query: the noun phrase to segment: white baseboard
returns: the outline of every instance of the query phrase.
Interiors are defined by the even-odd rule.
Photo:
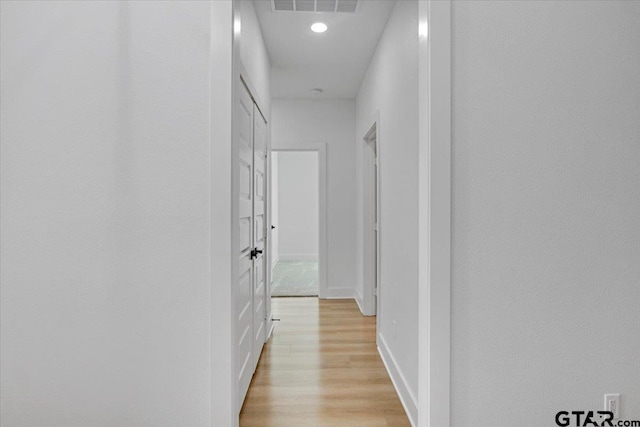
[[[272,261],[272,269],[275,268],[276,264],[280,261],[280,257],[278,256],[276,256]]]
[[[280,254],[279,256],[279,260],[282,261],[318,261],[318,254]]]
[[[323,294],[320,298],[327,299],[354,299],[354,288],[328,288]]]
[[[270,339],[272,335],[273,331],[275,327],[275,323],[271,318],[268,322],[268,330],[267,328],[268,334],[266,340],[267,343]]]
[[[417,426],[418,413],[417,406],[417,399],[411,392],[406,381],[399,368],[384,338],[380,332],[378,335],[378,350],[384,364],[390,377],[411,424],[413,427]]]
[[[354,297],[362,315],[365,316],[374,316],[376,315],[375,308],[373,311],[369,311],[365,310],[365,306],[364,299],[360,292],[356,289],[354,293],[356,297]]]
[[[356,302],[361,313],[362,314],[364,315],[365,311],[363,309],[363,298],[358,289],[356,289],[354,293]]]

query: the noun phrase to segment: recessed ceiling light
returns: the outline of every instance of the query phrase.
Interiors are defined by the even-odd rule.
[[[320,88],[314,88],[309,91],[311,95],[318,96],[322,94],[323,94],[324,91]]]
[[[326,24],[321,22],[316,22],[311,25],[311,30],[316,33],[321,33],[325,32],[328,28]]]

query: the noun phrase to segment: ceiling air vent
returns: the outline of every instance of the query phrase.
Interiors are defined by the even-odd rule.
[[[273,12],[313,12],[320,13],[325,12],[356,13],[358,5],[361,0],[270,0]]]

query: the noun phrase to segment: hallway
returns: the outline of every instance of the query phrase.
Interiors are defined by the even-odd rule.
[[[361,427],[404,427],[410,425],[376,348],[375,335],[377,318],[362,316],[354,300],[320,300],[316,298],[273,298],[272,303],[273,318],[279,319],[271,338],[265,346],[241,413],[240,427],[330,427],[356,426]]]

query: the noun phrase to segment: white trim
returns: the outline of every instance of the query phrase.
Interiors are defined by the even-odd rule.
[[[327,288],[324,292],[323,299],[355,299],[355,295],[354,288]]]
[[[272,227],[273,223],[272,212],[272,167],[271,144],[271,128],[270,121],[267,121],[267,175],[266,179],[267,183],[267,189],[266,193],[267,201],[267,208],[265,213],[266,217],[267,239],[265,247],[267,247],[267,266],[265,274],[265,310],[268,332],[265,343],[269,341],[272,332],[275,326],[273,321],[273,317],[271,307],[271,295],[272,271],[279,260],[278,254],[273,255],[273,231]]]
[[[238,60],[237,68],[242,80],[246,86],[252,98],[258,109],[267,122],[268,124],[270,120],[270,111],[269,106],[262,101],[259,97],[258,92],[255,86],[252,82],[251,77],[241,60]]]
[[[280,254],[279,256],[279,260],[282,261],[317,261],[320,259],[319,258],[318,254]]]
[[[450,318],[451,205],[451,0],[420,0],[419,7],[419,120],[419,256],[421,261],[419,267],[419,373],[418,377],[419,415],[419,427],[448,427],[450,423]]]
[[[411,392],[407,382],[381,333],[378,333],[378,351],[396,391],[399,398],[412,426],[416,427],[417,425],[416,421],[418,417],[417,399]]]
[[[318,170],[319,178],[318,182],[319,188],[319,225],[318,229],[319,235],[319,250],[318,257],[319,283],[318,290],[319,298],[334,298],[329,293],[327,282],[327,273],[328,269],[327,262],[327,179],[327,166],[326,143],[322,142],[314,143],[288,142],[279,142],[272,145],[271,151],[280,152],[296,152],[305,151],[318,152]],[[349,296],[353,298],[353,293]],[[281,253],[280,258],[284,256]]]
[[[238,233],[235,227],[237,215],[233,201],[237,199],[234,174],[238,167],[233,160],[235,127],[234,109],[237,86],[236,81],[239,32],[233,32],[233,23],[239,19],[238,3],[229,0],[210,3],[210,54],[209,67],[210,89],[209,99],[210,141],[210,241],[211,317],[210,321],[211,337],[210,347],[211,357],[211,424],[227,427],[236,427],[240,424],[238,414],[235,410],[236,405],[237,387],[235,372],[235,307],[233,296],[233,284],[237,277],[236,272],[237,265],[234,248]]]
[[[273,224],[271,204],[272,200],[271,195],[272,188],[271,175],[271,156],[270,152],[271,148],[271,134],[270,111],[269,112],[269,117],[267,121],[266,134],[266,150],[267,156],[266,163],[266,189],[265,193],[266,199],[265,219],[266,235],[266,241],[264,247],[267,256],[265,265],[264,300],[265,325],[267,329],[267,333],[265,336],[265,344],[269,341],[270,337],[275,325],[274,325],[271,307],[271,292],[272,274],[273,266],[278,262],[278,255],[275,259],[275,264],[272,260],[272,229],[271,225]]]
[[[275,321],[274,323],[272,319],[270,319],[269,324],[269,326],[266,340],[268,343],[268,341],[272,335],[273,332],[275,328]]]
[[[365,315],[363,307],[363,298],[359,290],[360,289],[355,289],[354,292],[354,298],[356,302],[361,313],[361,314]]]
[[[376,179],[376,209],[377,230],[375,243],[376,249],[375,275],[377,288],[377,296],[375,286],[371,283],[365,283],[363,279],[367,276],[365,273],[366,269],[371,267],[368,263],[364,256],[366,252],[365,243],[373,240],[372,234],[373,230],[368,228],[364,221],[366,217],[362,211],[363,227],[362,240],[362,251],[363,257],[362,261],[362,276],[363,280],[362,287],[362,303],[361,310],[363,315],[370,316],[380,314],[381,259],[381,246],[380,242],[381,230],[381,212],[380,208],[381,184],[380,178],[381,164],[380,133],[380,111],[376,110],[363,137],[359,142],[359,150],[366,150],[368,145],[373,141],[375,142],[375,167],[377,168]],[[369,166],[366,161],[366,156],[363,151],[362,161],[362,178],[363,202],[368,198],[364,193],[365,177],[368,171],[364,171]],[[380,329],[381,321],[381,316],[376,319],[377,325],[377,329]]]
[[[271,269],[273,269],[280,259],[280,258],[281,257],[277,256],[273,258],[271,265]]]

